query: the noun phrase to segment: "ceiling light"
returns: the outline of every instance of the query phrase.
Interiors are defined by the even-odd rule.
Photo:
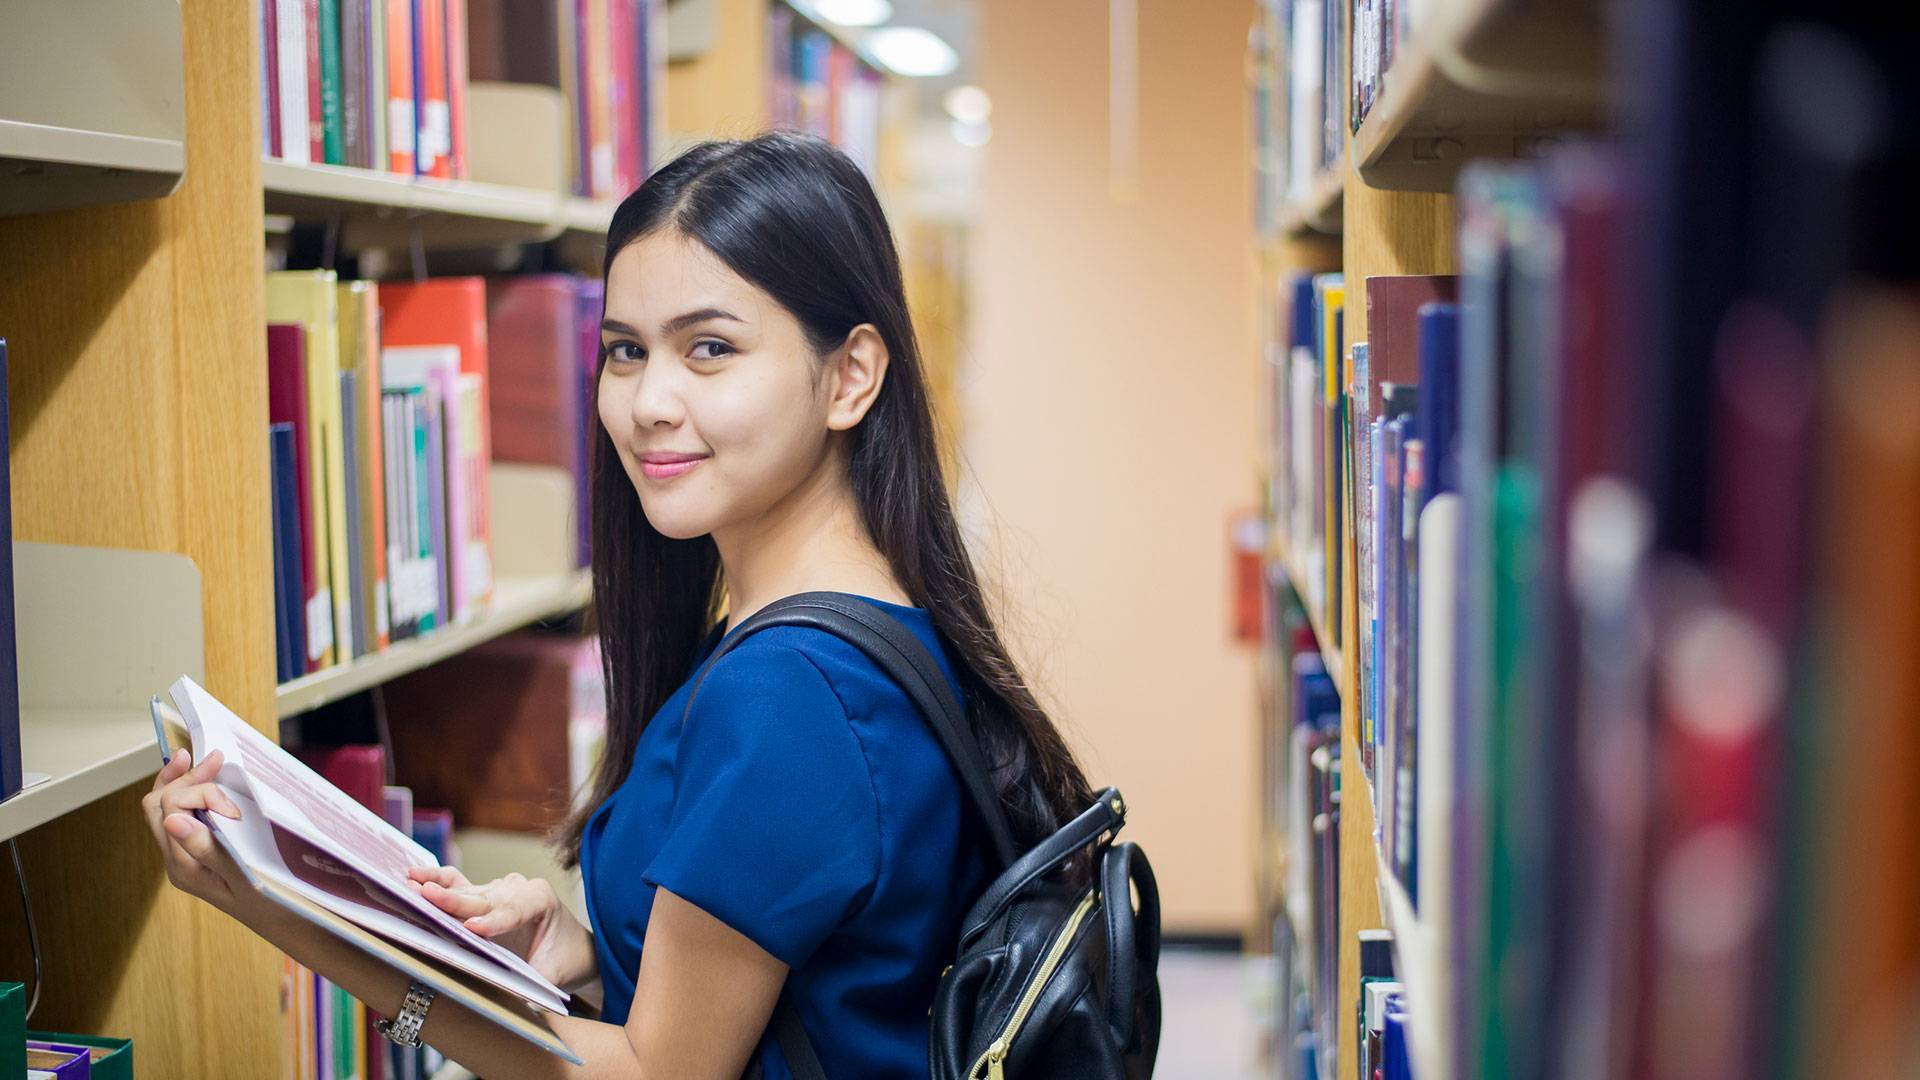
[[[948,91],[943,100],[945,110],[957,121],[964,124],[983,124],[990,118],[992,106],[990,98],[986,91],[975,85],[961,85]]]
[[[969,123],[954,119],[950,124],[950,134],[954,140],[964,146],[976,148],[983,146],[990,140],[992,131],[991,126],[988,122]]]
[[[846,27],[859,27],[876,26],[889,20],[894,15],[890,0],[813,0],[811,7],[821,19]]]
[[[948,75],[958,67],[959,57],[953,48],[944,40],[927,30],[914,27],[887,27],[866,33],[862,44],[879,63],[900,76],[927,77]]]

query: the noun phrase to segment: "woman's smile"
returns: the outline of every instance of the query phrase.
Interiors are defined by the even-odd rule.
[[[709,455],[668,452],[650,452],[640,455],[639,459],[645,476],[657,480],[671,479],[689,472]]]

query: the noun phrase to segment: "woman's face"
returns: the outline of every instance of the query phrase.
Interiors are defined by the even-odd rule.
[[[828,452],[835,380],[826,375],[797,318],[765,292],[739,276],[702,245],[674,230],[662,230],[629,244],[618,253],[608,271],[602,345],[606,357],[598,388],[598,412],[652,526],[667,537],[685,540],[759,518],[821,468]]]

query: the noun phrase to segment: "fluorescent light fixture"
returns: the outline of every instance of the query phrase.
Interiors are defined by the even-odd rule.
[[[898,75],[913,77],[930,77],[948,75],[958,67],[959,57],[953,48],[940,37],[925,29],[914,27],[886,27],[868,32],[862,40],[865,47],[877,61]]]
[[[861,27],[876,26],[886,22],[893,17],[892,4],[887,0],[812,0],[811,6],[821,19],[846,27]]]
[[[944,95],[943,107],[953,119],[963,124],[983,124],[991,117],[992,104],[989,95],[982,88],[972,85],[962,85],[951,89]]]

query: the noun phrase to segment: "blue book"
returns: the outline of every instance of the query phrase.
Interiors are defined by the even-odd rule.
[[[0,549],[0,801],[19,792],[23,784],[15,627],[9,455],[3,451],[9,446],[7,345],[5,339],[0,338],[0,538],[4,538],[5,547]]]
[[[1387,1001],[1381,1032],[1381,1080],[1413,1080],[1413,1073],[1407,1027],[1407,1014],[1403,997],[1396,995]]]
[[[1422,389],[1416,415],[1417,437],[1428,447],[1428,475],[1427,496],[1459,490],[1459,460],[1456,440],[1461,420],[1459,392],[1460,309],[1457,304],[1435,302],[1423,305],[1419,310],[1419,384]]]
[[[302,551],[299,525],[294,426],[289,422],[270,425],[270,441],[277,680],[284,683],[304,673],[304,658],[306,654],[302,596]]]

